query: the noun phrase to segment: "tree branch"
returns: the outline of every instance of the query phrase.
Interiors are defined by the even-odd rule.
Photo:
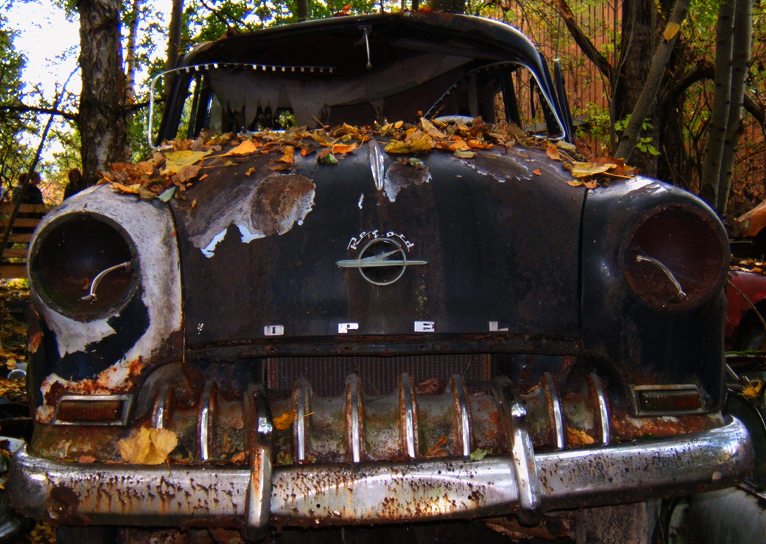
[[[25,105],[23,104],[0,104],[0,111],[9,111],[25,113],[39,113],[55,115],[59,116],[71,121],[76,122],[79,115],[57,109]]]
[[[601,54],[589,38],[584,33],[575,20],[573,13],[565,0],[555,0],[556,7],[570,33],[578,46],[604,76],[611,81],[612,73],[613,68],[606,57]]]

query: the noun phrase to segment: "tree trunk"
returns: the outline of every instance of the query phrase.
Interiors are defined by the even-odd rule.
[[[466,0],[431,0],[430,4],[432,9],[436,11],[441,11],[455,13],[465,13],[466,5]]]
[[[309,17],[309,5],[308,0],[296,0],[296,15],[299,21],[306,21]]]
[[[184,0],[173,0],[171,8],[171,16],[169,24],[167,54],[165,69],[170,70],[176,67],[178,63],[181,46],[181,22],[183,11]],[[169,74],[165,79],[165,90],[164,92],[166,100],[171,89],[174,78],[173,74]]]
[[[126,99],[126,103],[130,104],[135,101],[135,78],[137,65],[136,46],[140,18],[141,0],[132,0],[131,5],[130,22],[127,43],[125,63],[126,67],[126,87],[125,91]]]
[[[80,0],[77,5],[80,18],[80,37],[81,45],[80,62],[82,78],[82,87],[78,123],[82,139],[81,152],[84,182],[89,185],[94,184],[99,178],[99,172],[107,167],[110,163],[125,160],[128,154],[126,142],[126,110],[124,106],[125,85],[121,54],[119,9],[121,4],[120,0]]]
[[[734,34],[732,46],[731,88],[727,124],[722,153],[717,195],[716,208],[721,215],[725,216],[731,186],[736,148],[740,133],[742,109],[745,85],[751,53],[752,23],[752,0],[737,0],[735,9],[733,30]]]
[[[676,0],[673,10],[666,25],[663,37],[655,50],[652,60],[650,70],[639,97],[632,112],[631,117],[616,151],[615,155],[628,161],[634,149],[644,123],[653,106],[655,105],[662,81],[674,47],[680,33],[680,26],[687,14],[688,0]]]
[[[716,27],[716,51],[714,84],[715,82],[715,92],[713,108],[711,114],[709,133],[702,173],[701,188],[701,195],[711,206],[716,207],[718,200],[718,187],[726,128],[729,112],[729,105],[731,97],[732,51],[734,24],[734,14],[735,0],[723,0],[719,6],[718,19]]]

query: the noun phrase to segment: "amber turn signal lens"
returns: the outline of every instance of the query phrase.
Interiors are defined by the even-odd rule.
[[[704,411],[704,404],[697,385],[689,385],[651,386],[633,386],[634,405],[637,415],[668,415],[698,413]]]
[[[54,424],[94,424],[107,425],[122,424],[127,414],[128,400],[124,398],[92,399],[84,398],[65,398],[60,399],[54,418]]]

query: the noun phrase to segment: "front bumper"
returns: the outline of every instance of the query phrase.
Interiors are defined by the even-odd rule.
[[[24,514],[65,524],[79,523],[128,525],[260,527],[270,523],[280,525],[318,525],[367,524],[514,514],[528,516],[551,510],[645,500],[649,498],[686,494],[726,487],[744,477],[752,463],[752,448],[747,429],[734,417],[724,427],[678,437],[550,453],[534,453],[523,432],[514,442],[513,455],[477,460],[423,460],[415,462],[298,465],[272,469],[268,449],[255,442],[249,470],[208,465],[188,466],[140,466],[55,462],[30,455],[24,447],[16,453],[9,482],[13,506]]]

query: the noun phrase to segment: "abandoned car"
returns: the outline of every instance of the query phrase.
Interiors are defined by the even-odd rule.
[[[671,186],[630,173],[619,161],[594,164],[574,160],[572,127],[561,80],[527,38],[509,25],[468,16],[400,13],[314,21],[231,36],[195,48],[174,72],[152,159],[136,165],[114,165],[101,184],[69,199],[44,218],[30,247],[29,272],[33,303],[29,389],[35,416],[34,438],[15,457],[9,485],[16,510],[63,526],[224,527],[254,538],[265,527],[352,525],[491,517],[517,520],[516,533],[576,510],[586,512],[603,505],[656,502],[664,497],[730,486],[751,467],[751,440],[739,420],[722,416],[724,288],[729,256],[726,234],[714,213],[696,197]]]

